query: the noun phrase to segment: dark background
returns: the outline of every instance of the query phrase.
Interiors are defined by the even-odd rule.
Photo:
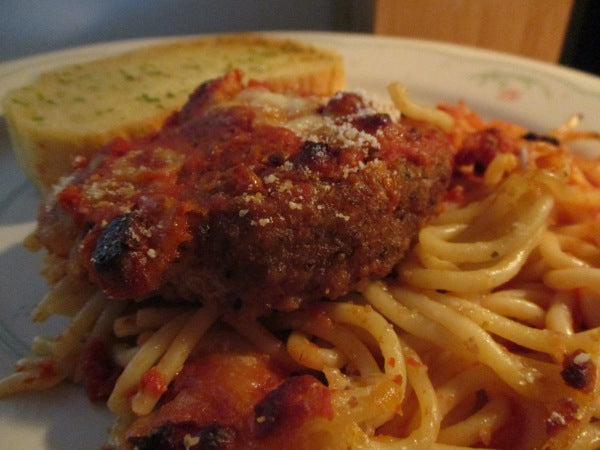
[[[48,51],[99,42],[141,37],[152,37],[232,31],[289,30],[353,31],[370,32],[373,2],[369,0],[0,0],[0,62]]]
[[[596,0],[576,0],[573,10],[560,62],[561,64],[573,67],[581,70],[600,75],[600,1]]]
[[[0,62],[39,53],[97,42],[131,38],[232,31],[287,30],[321,30],[370,33],[372,28],[373,0],[0,0]],[[600,75],[600,0],[575,0],[570,23],[559,63],[581,70]]]

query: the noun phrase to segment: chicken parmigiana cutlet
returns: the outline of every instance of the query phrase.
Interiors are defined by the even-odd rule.
[[[370,280],[388,275],[409,249],[421,224],[433,213],[449,182],[453,151],[448,138],[434,126],[382,111],[362,94],[350,92],[336,94],[330,99],[287,96],[270,92],[266,86],[251,82],[244,84],[242,72],[235,71],[200,86],[181,111],[169,119],[159,134],[132,141],[116,140],[95,158],[76,160],[77,169],[46,202],[41,211],[37,238],[54,256],[68,260],[71,269],[81,272],[113,299],[141,299],[157,296],[193,301],[212,299],[235,306],[255,306],[257,313],[271,309],[287,310],[320,298],[336,299]]]

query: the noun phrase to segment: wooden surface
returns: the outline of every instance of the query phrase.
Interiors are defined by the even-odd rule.
[[[555,62],[559,60],[574,0],[375,0],[374,32],[378,34],[420,38],[444,41],[507,52],[551,62]]]

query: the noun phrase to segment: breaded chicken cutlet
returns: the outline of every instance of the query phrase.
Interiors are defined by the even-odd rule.
[[[357,92],[342,92],[329,99],[279,95],[260,83],[243,83],[243,73],[234,70],[223,77],[200,85],[181,111],[170,118],[158,134],[131,141],[115,140],[94,158],[76,160],[77,170],[60,184],[42,207],[36,238],[57,260],[65,261],[69,271],[81,273],[113,299],[143,299],[157,296],[195,302],[211,299],[235,307],[252,306],[258,314],[271,309],[288,310],[321,298],[335,299],[369,281],[387,276],[405,255],[423,222],[433,214],[446,189],[451,172],[452,144],[436,126],[396,116]]]

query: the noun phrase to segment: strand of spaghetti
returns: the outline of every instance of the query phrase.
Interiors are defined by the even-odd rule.
[[[67,262],[64,258],[59,257],[56,255],[51,255],[47,253],[46,254],[43,259],[43,266],[40,274],[47,280],[51,287],[68,275],[69,270]]]
[[[464,208],[469,209],[470,213],[464,217],[469,220],[457,222],[466,225],[461,234],[471,240],[471,236],[489,236],[491,230],[504,235],[512,233],[510,229],[499,228],[499,226],[509,226],[523,235],[524,229],[517,230],[517,227],[525,227],[535,219],[540,220],[537,214],[541,213],[540,209],[531,209],[533,205],[538,204],[537,208],[546,208],[544,201],[538,203],[546,197],[552,197],[548,194],[533,194],[530,190],[530,184],[538,185],[542,183],[538,178],[543,179],[542,175],[536,176],[527,176],[519,174],[513,174],[491,193],[487,195],[484,199],[473,206],[469,205]],[[511,218],[512,223],[503,223],[507,218]],[[447,223],[443,213],[440,219]]]
[[[333,344],[349,361],[360,373],[362,377],[367,379],[379,377],[382,373],[375,359],[369,350],[361,340],[355,334],[339,325],[333,324],[326,326],[319,324],[304,323],[299,328],[303,331],[325,340]]]
[[[156,366],[148,370],[146,374],[152,374],[153,383],[143,383],[144,375],[137,392],[132,399],[131,406],[134,413],[138,415],[146,415],[152,410],[167,387],[183,366],[185,362],[200,339],[219,316],[218,308],[211,303],[205,303],[202,308],[198,309],[186,322]]]
[[[73,316],[93,294],[96,289],[91,284],[73,276],[66,276],[56,283],[51,289],[32,311],[31,316],[33,321],[45,321],[52,315],[60,315]]]
[[[545,329],[538,329],[527,326],[497,314],[481,306],[474,302],[457,297],[449,295],[432,292],[428,296],[439,303],[450,307],[458,313],[469,318],[485,330],[495,334],[524,347],[553,355],[558,349],[564,349],[564,334]]]
[[[597,245],[600,245],[600,237],[596,234],[597,226],[597,221],[587,221],[571,224],[567,224],[554,227],[554,231],[562,235],[569,236],[576,238],[583,241],[589,240]]]
[[[403,336],[404,340],[417,352],[424,363],[429,367],[435,368],[429,375],[431,380],[437,391],[438,387],[446,383],[451,379],[464,371],[476,366],[484,366],[480,364],[463,360],[456,355],[446,350],[441,350],[437,347],[430,344],[430,349],[423,349],[423,345],[419,347],[422,349],[418,352],[414,345],[415,339],[407,339],[408,336]],[[488,369],[490,373],[492,371]]]
[[[331,390],[335,392],[341,392],[346,389],[350,386],[351,382],[350,378],[343,373],[340,369],[332,367],[324,367],[322,370],[328,385]]]
[[[400,83],[396,82],[388,85],[388,91],[396,107],[400,112],[408,117],[419,120],[423,120],[436,125],[444,131],[449,132],[454,126],[454,121],[453,117],[444,111],[431,108],[420,105],[412,101],[409,97],[405,86]]]
[[[461,210],[457,210],[445,212],[443,217],[446,219],[443,223],[437,223],[429,224],[427,228],[431,234],[440,239],[449,240],[454,238],[461,233],[467,228],[468,224],[476,215],[480,213],[480,209],[474,210],[472,208],[468,218],[464,217],[450,221],[448,216],[459,213]],[[462,209],[465,210],[473,207],[476,203],[472,203]],[[423,229],[420,234],[425,230]]]
[[[140,347],[148,340],[151,338],[155,331],[156,330],[145,330],[140,332],[140,334],[136,337],[136,341],[135,341],[137,346]]]
[[[451,261],[443,259],[435,255],[424,250],[421,245],[417,244],[412,252],[414,256],[406,266],[409,267],[412,265],[417,266],[415,259],[425,268],[432,270],[453,271],[457,272],[461,270],[459,265]]]
[[[138,346],[133,347],[127,346],[124,344],[118,344],[113,346],[113,358],[115,362],[118,366],[122,368],[126,367],[136,354],[139,350]]]
[[[573,317],[569,308],[564,302],[557,301],[551,305],[546,314],[546,329],[557,332],[564,335],[572,335],[574,331],[573,328]],[[572,351],[576,349],[571,349]]]
[[[519,426],[528,431],[522,435],[519,443],[521,448],[526,449],[543,448],[548,438],[546,425],[548,417],[548,413],[546,405],[541,402],[533,402],[528,399],[520,398],[513,398],[513,402],[517,403],[513,406],[522,412],[519,418]]]
[[[77,314],[73,318],[66,328],[54,341],[52,345],[51,353],[58,358],[65,357],[75,351],[83,344],[85,336],[91,329],[105,307],[108,300],[101,291],[98,291],[88,300]]]
[[[501,182],[505,175],[513,171],[519,164],[517,156],[511,153],[500,153],[494,157],[486,169],[483,177],[485,186],[493,186]]]
[[[371,378],[367,381],[360,379],[355,383],[351,383],[344,390],[332,392],[332,406],[337,415],[344,416],[346,420],[359,424],[361,428],[368,435],[373,435],[376,429],[385,423],[397,413],[402,401],[402,395],[399,385],[383,375]]]
[[[445,328],[436,322],[431,320],[419,312],[408,308],[400,303],[390,294],[385,286],[380,282],[372,282],[363,290],[363,294],[369,303],[397,326],[420,339],[432,343],[438,348],[446,349],[467,361],[473,362],[477,362],[477,356],[466,348],[464,344]]]
[[[539,228],[544,224],[549,210],[547,202],[542,201],[530,209],[526,209],[524,213],[519,215],[517,221],[512,221],[510,228],[502,231],[502,236],[494,239],[483,241],[451,242],[437,236],[434,231],[436,227],[425,227],[419,234],[419,245],[425,253],[430,253],[439,258],[451,261],[455,263],[477,263],[486,262],[502,256],[515,247],[522,247],[523,242],[529,238]],[[463,233],[470,240],[473,232],[470,225]]]
[[[571,154],[573,165],[581,171],[581,176],[585,181],[586,183],[580,182],[588,187],[597,188],[600,184],[600,172],[598,168],[598,144],[600,143],[596,142],[595,154],[591,155],[585,155],[584,152],[578,151],[577,154]],[[592,150],[591,148],[587,150]]]
[[[384,363],[385,373],[395,380],[398,380],[404,394],[406,387],[406,368],[404,354],[403,356],[400,340],[391,323],[390,323],[370,306],[362,306],[345,303],[335,303],[333,304],[325,304],[324,309],[334,321],[355,326],[365,330],[373,336],[380,347]]]
[[[97,342],[109,343],[111,336],[114,320],[121,315],[123,311],[127,306],[127,302],[119,301],[107,301],[102,311],[88,334],[82,347],[84,348]],[[82,364],[76,364],[72,380],[78,383],[84,379],[83,368]]]
[[[389,420],[396,412],[396,408],[381,408],[383,400],[376,399],[390,399],[392,395],[390,392],[398,393],[397,405],[401,403],[406,391],[406,370],[402,351],[399,339],[391,324],[369,306],[361,306],[348,303],[322,304],[323,309],[333,321],[353,326],[360,330],[364,330],[372,336],[379,347],[383,358],[385,373],[394,383],[393,388],[389,388],[385,395],[375,395],[375,399],[369,401],[370,409],[377,405],[378,413],[372,412],[372,417],[366,422],[376,428]]]
[[[574,217],[579,218],[588,216],[587,212],[591,209],[596,211],[600,204],[600,190],[594,189],[595,190],[583,189],[578,186],[570,186],[558,182],[553,185],[548,185],[553,187],[552,193],[565,212],[569,212]]]
[[[537,248],[532,251],[527,260],[515,278],[511,282],[539,283],[543,285],[542,279],[544,275],[549,269],[545,261],[541,256]],[[546,286],[544,286],[545,290],[551,293],[553,290]],[[542,292],[544,289],[540,289]],[[541,306],[545,306],[542,303]]]
[[[479,410],[463,421],[441,429],[438,438],[440,442],[453,445],[471,446],[481,442],[488,447],[494,432],[507,423],[511,415],[511,405],[509,400],[505,397],[492,393],[488,402]]]
[[[593,353],[596,353],[597,343],[600,342],[600,327],[596,327],[584,331],[580,331],[576,333],[572,336],[573,341],[576,342],[579,347],[587,349],[594,349]]]
[[[597,382],[593,392],[586,396],[580,396],[577,400],[577,411],[576,420],[571,420],[568,426],[563,427],[559,427],[557,432],[550,437],[544,444],[545,449],[559,450],[566,449],[573,449],[578,437],[584,432],[591,422],[595,408],[595,404],[594,400],[598,398],[599,388]],[[595,447],[582,447],[586,449]]]
[[[136,317],[136,313],[129,314],[119,317],[114,321],[113,326],[113,332],[116,337],[121,338],[129,336],[135,336],[139,334],[142,330],[137,324]]]
[[[134,419],[134,416],[130,414],[117,416],[116,417],[113,423],[110,428],[109,441],[106,443],[109,449],[115,448],[116,449],[125,444],[125,435],[129,427]]]
[[[445,305],[433,301],[423,294],[397,287],[392,287],[391,292],[395,299],[404,304],[409,308],[414,309],[442,325],[463,342],[477,355],[477,359],[488,366],[503,380],[516,391],[526,396],[539,397],[545,395],[540,389],[536,381],[538,374],[535,369],[523,366],[519,360],[494,341],[492,337],[473,321]]]
[[[586,425],[579,433],[576,439],[573,443],[571,447],[573,449],[595,449],[600,448],[600,426],[593,422]]]
[[[258,350],[271,356],[283,367],[292,370],[297,369],[297,364],[290,356],[284,343],[278,339],[265,327],[255,318],[246,317],[235,314],[225,314],[221,319],[232,327],[242,336],[246,337]]]
[[[290,332],[287,342],[287,349],[294,360],[303,366],[316,370],[322,371],[326,368],[342,368],[347,362],[346,358],[336,349],[321,347],[310,341],[305,334],[297,331]]]
[[[148,339],[131,360],[119,377],[108,400],[107,404],[110,410],[120,416],[128,416],[131,412],[129,401],[129,397],[135,390],[138,385],[142,375],[161,357],[185,323],[188,317],[184,314],[173,319],[158,330]]]
[[[57,385],[65,379],[72,370],[72,366],[62,364],[54,358],[50,357],[42,358],[26,358],[17,363],[17,367],[15,372],[8,376],[0,379],[0,399],[18,392],[44,390]]]
[[[462,207],[446,211],[442,214],[432,220],[430,226],[435,226],[438,234],[443,237],[455,235],[466,228],[468,223],[470,223],[482,210],[481,201],[473,201]]]
[[[587,263],[574,256],[565,253],[562,249],[557,236],[553,232],[546,231],[542,236],[539,246],[539,250],[541,255],[549,266],[554,269],[584,267],[588,266]]]
[[[320,338],[332,344],[348,359],[349,363],[358,370],[363,378],[378,378],[382,373],[377,362],[371,352],[356,334],[340,325],[333,322],[324,312],[319,314],[311,314],[304,312],[295,312],[278,317],[270,323],[277,329],[300,330],[306,333]]]
[[[506,294],[514,297],[528,300],[544,309],[545,309],[552,303],[552,296],[555,291],[549,288],[542,283],[541,279],[538,278],[537,280],[519,283],[511,282],[512,287],[505,289],[493,291],[490,295],[501,295]]]
[[[560,230],[554,229],[554,232],[561,248],[569,252],[578,259],[585,261],[586,264],[596,267],[600,266],[600,250],[599,246],[600,242],[596,244],[596,243],[589,242],[581,238],[565,234],[561,234]],[[595,236],[594,234],[593,234],[588,237],[592,242]]]
[[[518,172],[511,175],[481,201],[477,206],[475,215],[468,223],[468,232],[463,233],[472,241],[481,236],[489,236],[490,231],[501,232],[503,226],[510,225],[514,222],[524,222],[524,227],[529,222],[520,218],[524,216],[539,220],[535,211],[530,210],[531,206],[539,202],[540,198],[552,197],[541,190],[537,192],[531,190],[532,185],[539,186],[543,179],[542,170],[540,173],[526,174]],[[505,222],[509,217],[512,222]]]
[[[544,324],[546,313],[544,309],[534,302],[513,296],[510,292],[504,291],[501,291],[481,296],[479,300],[482,306],[502,316],[509,317],[529,324],[540,329]]]
[[[54,342],[54,338],[39,335],[34,337],[32,343],[31,348],[34,355],[41,356],[47,356],[51,355],[53,348]]]
[[[557,290],[567,290],[579,288],[584,288],[592,289],[596,291],[600,291],[600,268],[570,268],[566,269],[558,269],[549,271],[544,275],[543,280],[546,285]]]
[[[412,387],[418,400],[420,413],[420,422],[419,427],[412,431],[408,437],[399,440],[398,445],[400,447],[416,449],[431,448],[436,441],[440,430],[442,416],[440,412],[436,394],[429,377],[428,372],[428,368],[422,362],[419,357],[410,347],[403,345],[403,350],[408,361],[406,366],[408,381]]]
[[[475,407],[476,393],[490,387],[496,388],[499,384],[498,380],[494,373],[483,365],[462,365],[455,357],[439,367],[440,362],[437,358],[425,364],[433,370],[428,373],[431,382],[435,389],[440,417],[443,421],[450,411],[454,414],[463,410],[469,415]],[[403,407],[403,411],[410,412],[408,425],[403,426],[409,429],[417,429],[422,418],[413,413],[414,405],[406,403]],[[449,370],[452,375],[440,385],[439,380],[435,380],[433,376],[443,370]],[[448,367],[448,363],[454,364],[454,368]],[[388,426],[387,431],[394,430]],[[458,374],[453,372],[458,368]]]
[[[491,389],[498,390],[502,389],[500,381],[494,373],[490,369],[483,365],[479,364],[460,372],[441,386],[435,389],[441,416],[444,417],[457,405],[469,396],[473,395],[484,387],[486,391]]]
[[[600,302],[600,293],[591,291],[586,289],[582,289],[578,291],[578,304],[582,322],[586,327],[591,329],[593,328],[600,327],[600,310],[597,306]]]
[[[515,276],[526,261],[527,257],[536,245],[544,229],[542,224],[521,247],[516,247],[497,263],[489,267],[478,269],[457,271],[421,268],[413,264],[404,265],[401,272],[402,279],[411,285],[418,287],[467,293],[488,291],[506,282]],[[543,206],[547,213],[551,207],[551,200]]]
[[[149,329],[157,329],[175,317],[185,312],[189,312],[191,308],[179,307],[156,307],[152,308],[142,308],[131,314],[120,317],[114,322],[113,331],[116,337],[134,336]]]
[[[128,306],[127,302],[119,301],[108,301],[100,315],[96,321],[88,337],[88,340],[96,338],[105,338],[109,336],[113,329],[113,325],[116,320]]]
[[[499,238],[487,241],[461,242],[450,242],[440,238],[433,233],[433,227],[427,227],[422,230],[419,235],[419,245],[424,253],[429,253],[443,260],[449,260],[453,263],[478,263],[490,261],[490,255],[495,255],[496,258],[501,256],[509,250],[519,245],[528,236],[531,230],[523,227],[518,223],[513,223],[514,229],[509,231],[503,236]]]

